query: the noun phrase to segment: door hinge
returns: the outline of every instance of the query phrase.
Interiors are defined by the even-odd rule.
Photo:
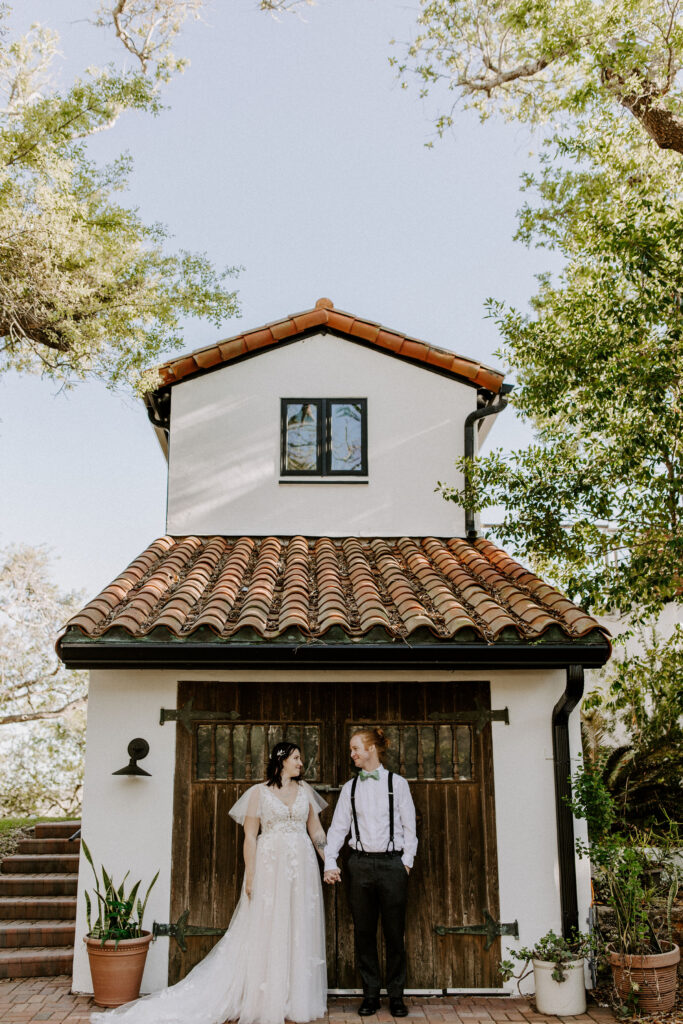
[[[170,924],[154,922],[152,928],[153,938],[162,937],[174,938],[183,952],[187,952],[187,946],[185,940],[186,936],[208,935],[215,936],[223,936],[228,929],[213,928],[198,926],[188,925],[189,910],[185,910],[180,916],[176,922]]]
[[[160,709],[160,726],[169,721],[180,722],[188,732],[191,732],[191,726],[193,721],[212,722],[228,722],[237,720],[242,716],[235,710],[226,712],[194,710],[193,705],[194,698],[190,698],[185,705],[178,709]]]
[[[442,936],[450,934],[461,935],[482,935],[486,937],[485,950],[489,949],[497,937],[505,935],[519,938],[518,924],[517,920],[511,923],[502,923],[495,921],[487,909],[483,909],[484,924],[480,924],[452,926],[434,925],[434,930],[437,934]]]
[[[502,709],[494,710],[487,708],[479,696],[475,697],[475,710],[448,712],[432,712],[427,716],[430,721],[442,721],[475,725],[475,731],[478,735],[489,722],[500,721],[509,726],[509,713],[508,706]]]

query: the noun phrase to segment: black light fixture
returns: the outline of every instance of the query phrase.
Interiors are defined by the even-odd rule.
[[[149,743],[143,738],[134,738],[128,745],[127,751],[129,755],[130,760],[128,765],[112,773],[113,775],[130,776],[144,776],[151,777],[151,774],[138,766],[137,762],[145,758],[149,752]]]

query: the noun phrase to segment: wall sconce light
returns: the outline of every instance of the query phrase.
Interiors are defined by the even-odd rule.
[[[144,776],[151,777],[151,774],[140,767],[137,762],[145,758],[149,752],[149,744],[144,738],[134,738],[128,745],[127,751],[129,755],[130,760],[128,765],[112,773],[113,775],[130,776]]]

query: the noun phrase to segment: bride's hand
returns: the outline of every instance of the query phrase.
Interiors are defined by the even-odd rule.
[[[253,878],[249,877],[245,877],[245,891],[248,898],[251,898],[253,885]]]

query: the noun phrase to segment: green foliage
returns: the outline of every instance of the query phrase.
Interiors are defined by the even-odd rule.
[[[0,779],[0,813],[19,816],[57,814],[72,818],[80,814],[83,782],[85,743],[85,709],[81,708],[62,719],[32,722],[23,725],[7,727],[0,730],[0,762],[11,766],[11,770],[3,773]]]
[[[644,138],[653,139],[660,147],[683,152],[683,92],[678,74],[683,62],[683,30],[680,3],[650,0],[488,0],[421,0],[416,34],[404,58],[391,58],[405,86],[411,76],[418,80],[423,96],[436,91],[441,107],[435,123],[440,135],[453,125],[456,105],[475,109],[483,119],[498,109],[507,117],[538,124],[585,118],[588,124],[603,110],[629,111]]]
[[[670,820],[683,822],[683,665],[683,628],[678,626],[666,641],[654,629],[640,635],[644,645],[642,653],[613,658],[605,673],[604,685],[592,692],[584,703],[583,714],[589,720],[599,718],[603,732],[608,731],[612,746],[610,750],[603,740],[602,775],[613,799],[620,819],[626,823],[643,827],[665,828]],[[628,741],[614,743],[614,738],[625,731]]]
[[[166,250],[167,233],[161,225],[145,225],[136,212],[115,199],[126,187],[131,160],[124,156],[109,166],[99,167],[88,157],[87,140],[94,134],[113,125],[124,111],[160,112],[158,89],[170,66],[164,60],[170,37],[156,56],[156,72],[137,71],[93,70],[63,91],[49,91],[45,80],[57,50],[57,36],[39,26],[22,38],[9,42],[0,38],[0,80],[6,99],[0,125],[0,368],[39,373],[65,384],[96,375],[113,387],[126,384],[143,388],[153,382],[143,371],[164,352],[182,345],[182,320],[189,316],[207,317],[218,326],[237,311],[236,295],[223,284],[235,270],[215,271],[206,256],[183,251],[173,254]],[[174,0],[167,0],[166,7],[184,6]]]
[[[79,813],[83,768],[87,672],[66,670],[54,651],[55,639],[69,618],[82,605],[82,594],[61,592],[51,579],[49,554],[44,548],[23,545],[0,550],[0,665],[0,760],[13,768],[0,776],[0,814],[11,815],[62,813],[67,815]]]
[[[507,455],[497,451],[469,466],[461,459],[457,466],[473,481],[474,495],[441,485],[444,496],[461,504],[503,506],[506,516],[495,534],[543,574],[555,578],[571,597],[597,611],[616,610],[649,616],[680,595],[679,567],[683,558],[683,448],[681,390],[683,375],[683,192],[676,158],[648,150],[633,126],[606,115],[600,121],[550,145],[538,176],[527,178],[527,188],[535,190],[541,203],[521,211],[520,238],[557,250],[566,262],[556,282],[541,275],[531,317],[495,302],[489,305],[504,338],[502,354],[519,377],[512,401],[520,415],[534,425],[538,440],[527,449]]]
[[[138,898],[138,891],[142,882],[136,882],[126,894],[125,887],[128,872],[118,888],[114,883],[112,878],[102,865],[100,879],[98,875],[88,846],[82,838],[81,843],[86,858],[92,869],[95,879],[94,897],[97,914],[93,924],[93,902],[89,893],[85,891],[86,915],[89,937],[101,939],[102,945],[107,941],[115,940],[117,946],[120,940],[139,938],[143,933],[143,918],[150,892],[158,877],[158,870],[150,884],[143,900]]]
[[[514,964],[512,960],[504,960],[499,963],[500,973],[504,983],[515,977],[519,985],[528,972],[527,968],[533,959],[554,964],[551,977],[560,984],[567,980],[566,967],[589,955],[594,947],[592,937],[574,930],[568,938],[556,934],[551,929],[531,947],[524,947],[510,951],[510,956],[523,964],[519,974],[514,974]]]
[[[580,856],[589,856],[595,873],[599,898],[613,910],[615,919],[614,945],[618,952],[640,955],[662,951],[661,940],[664,936],[671,942],[671,908],[679,890],[680,882],[678,863],[683,848],[677,825],[670,822],[665,831],[617,827],[617,809],[603,779],[602,764],[586,763],[572,778],[573,796],[571,807],[576,817],[586,819],[589,831],[589,844],[577,840],[576,847]]]

